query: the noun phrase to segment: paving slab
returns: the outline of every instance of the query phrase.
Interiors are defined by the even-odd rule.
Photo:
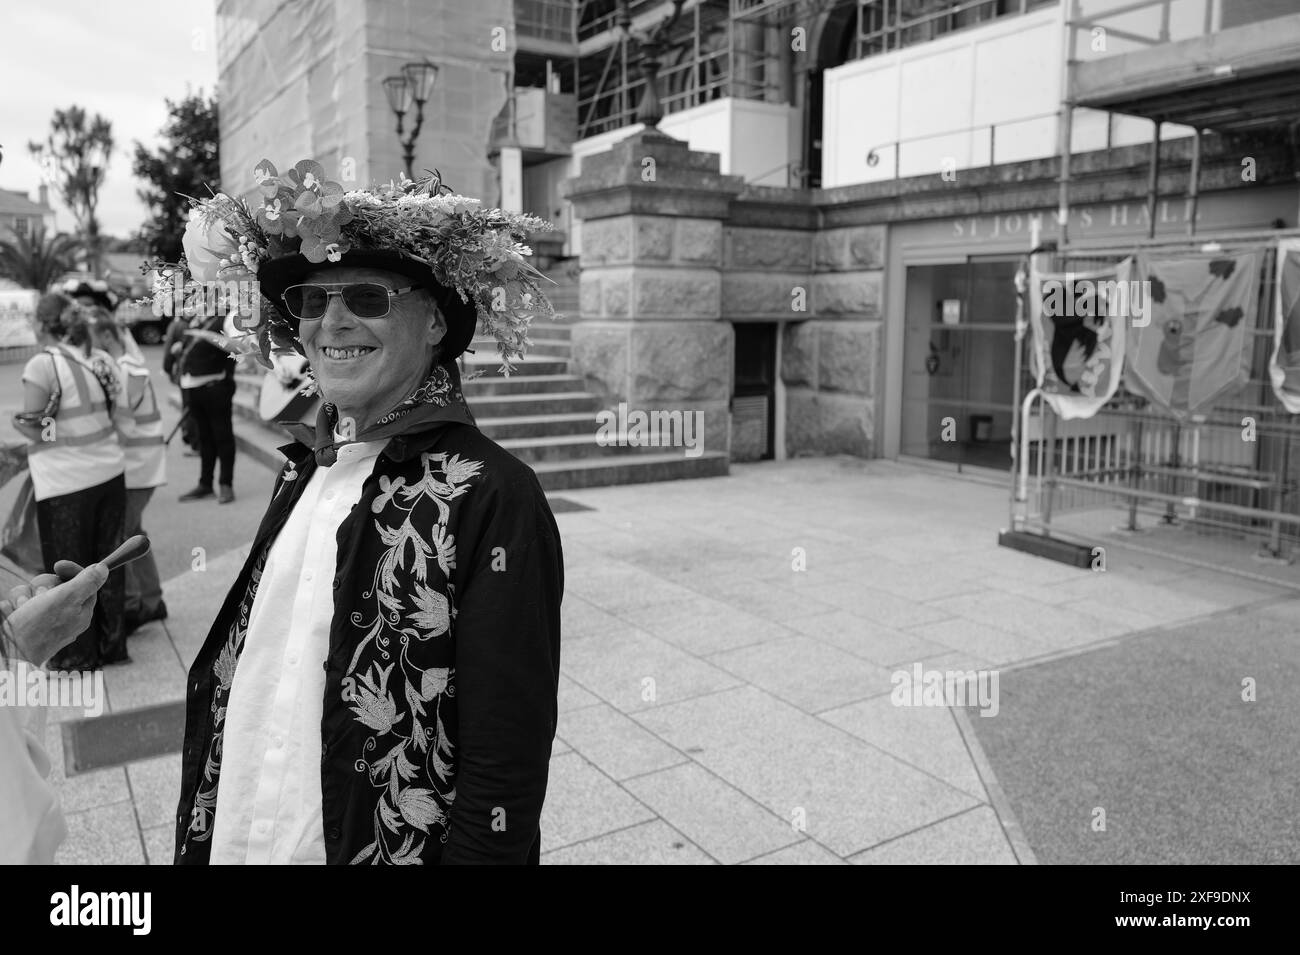
[[[569,746],[616,782],[690,761],[688,757],[674,749],[613,707],[603,703],[561,713],[558,730]]]
[[[874,695],[888,689],[890,672],[887,668],[874,664],[808,636],[800,635],[781,640],[771,641],[752,647],[713,654],[709,658],[710,662],[808,713],[815,713]]]
[[[628,827],[655,818],[655,814],[635,799],[575,751],[551,758],[548,788],[541,819],[542,851],[545,852]]]
[[[557,705],[559,714],[567,711],[595,705],[600,703],[601,699],[580,686],[562,672],[558,682]],[[565,655],[562,647],[561,655],[563,660]]]
[[[752,686],[743,687],[633,714],[636,720],[783,820],[800,812],[810,836],[840,855],[848,855],[976,804],[974,798],[924,773]]]
[[[717,864],[713,859],[661,820],[654,820],[566,847],[543,853],[540,860],[543,865],[704,865]]]
[[[996,665],[1003,665],[1052,653],[1057,648],[1053,643],[960,618],[952,618],[909,628],[910,632],[930,642],[947,647],[954,651],[973,654]]]
[[[982,806],[932,825],[851,857],[849,861],[861,865],[1012,865],[1019,864],[991,807]]]
[[[787,638],[793,633],[788,626],[713,597],[698,594],[691,599],[676,605],[640,608],[622,611],[621,617],[641,629],[693,655],[703,656],[722,651]]]
[[[846,864],[843,859],[811,840],[805,839],[796,844],[748,861],[746,865],[841,865]]]
[[[895,705],[889,696],[885,695],[820,713],[818,718],[846,731],[889,754],[939,779],[981,801],[988,801],[986,791],[971,761],[964,741],[947,707],[911,707]]]
[[[140,826],[145,830],[158,826],[169,826],[174,824],[180,792],[181,766],[181,753],[128,763],[126,770]]]
[[[886,666],[950,652],[950,648],[924,639],[911,632],[895,629],[846,611],[837,612],[809,617],[791,624],[797,630],[822,642],[879,665]]]
[[[782,820],[695,762],[688,763],[629,780],[625,785],[634,795],[711,856],[724,864],[740,863],[796,842],[803,838],[789,819]]]
[[[739,685],[741,681],[731,674],[647,633],[635,631],[630,633],[615,633],[604,639],[579,641],[564,648],[562,665],[580,685],[625,713],[641,710]]]
[[[128,800],[81,811],[65,812],[68,837],[55,854],[55,865],[144,865],[144,851],[132,804]]]
[[[164,825],[144,830],[142,834],[146,852],[146,860],[148,865],[172,865],[175,857],[175,827],[170,825]]]

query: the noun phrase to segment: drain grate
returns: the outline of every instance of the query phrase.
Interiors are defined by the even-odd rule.
[[[182,751],[185,716],[185,702],[178,701],[94,718],[65,722],[62,727],[66,776],[70,777],[77,774]]]
[[[586,511],[595,510],[593,508],[565,498],[555,497],[548,499],[552,512],[557,514],[560,513]]]

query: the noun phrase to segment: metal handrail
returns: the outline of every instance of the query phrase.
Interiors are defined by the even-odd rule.
[[[1059,117],[1059,110],[1019,118],[999,123],[980,125],[894,140],[879,144],[870,149],[866,156],[867,165],[874,168],[879,162],[879,151],[893,146],[895,153],[895,179],[900,178],[900,165],[901,145],[905,143],[913,143],[928,139],[944,138],[987,129],[990,135],[989,166],[995,165],[996,128],[1000,125],[1004,127],[1026,122]]]

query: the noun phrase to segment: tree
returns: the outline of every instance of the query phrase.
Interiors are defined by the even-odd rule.
[[[13,280],[25,288],[31,288],[43,292],[64,273],[75,269],[76,257],[81,245],[75,237],[65,234],[47,236],[44,223],[37,222],[30,233],[21,234],[10,240],[0,241],[0,275]]]
[[[88,127],[86,111],[75,105],[66,110],[55,110],[51,123],[51,131],[45,143],[29,142],[28,149],[53,181],[61,199],[76,219],[85,249],[90,272],[99,272],[99,225],[96,213],[100,189],[105,179],[109,158],[114,145],[111,123],[101,115],[95,114]]]
[[[150,184],[148,188],[138,190],[138,196],[150,207],[151,217],[140,230],[140,237],[146,241],[152,254],[170,262],[178,261],[182,253],[181,241],[188,219],[189,203],[185,196],[202,197],[220,189],[218,109],[216,98],[206,99],[201,91],[176,102],[166,100],[170,118],[161,131],[165,143],[157,153],[151,153],[136,141],[133,165],[134,175]]]

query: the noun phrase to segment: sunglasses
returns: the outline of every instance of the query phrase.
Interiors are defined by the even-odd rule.
[[[381,284],[372,282],[344,284],[298,284],[285,289],[281,297],[291,316],[301,321],[315,321],[324,318],[331,297],[339,296],[352,314],[359,318],[381,318],[390,314],[392,298],[420,287],[415,285],[392,290]]]

